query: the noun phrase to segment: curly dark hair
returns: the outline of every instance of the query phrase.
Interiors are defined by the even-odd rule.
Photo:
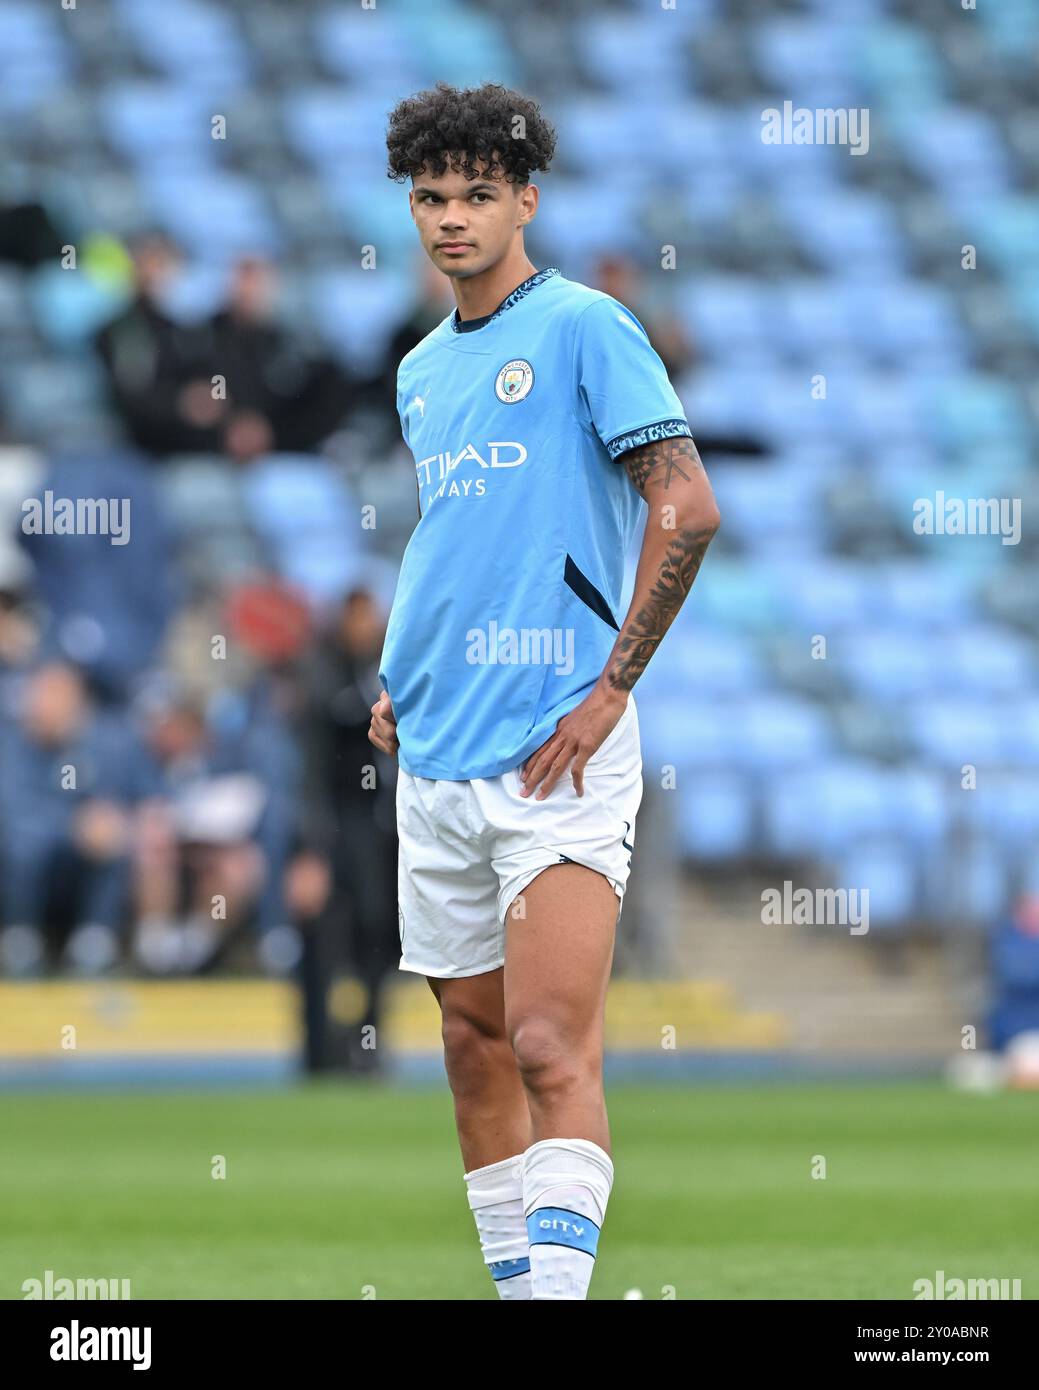
[[[491,178],[502,177],[510,183],[528,183],[531,171],[547,169],[555,151],[556,133],[535,102],[517,92],[489,82],[478,87],[461,90],[439,81],[435,87],[400,101],[390,114],[387,141],[389,161],[388,176],[399,183],[425,169],[434,177],[441,177],[449,168],[470,180],[479,176],[478,164],[486,166],[484,173]],[[516,116],[523,117],[525,133],[522,139],[514,135]]]

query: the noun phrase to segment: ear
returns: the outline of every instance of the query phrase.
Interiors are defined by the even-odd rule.
[[[525,225],[533,219],[537,211],[539,200],[539,188],[533,184],[528,184],[523,189],[520,196],[521,225]]]

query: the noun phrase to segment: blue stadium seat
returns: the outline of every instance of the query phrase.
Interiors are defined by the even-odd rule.
[[[1032,0],[1003,0],[999,6],[978,8],[978,20],[986,28],[988,41],[1003,59],[1013,59],[1016,55],[1024,65],[1031,61],[1035,44],[1039,41],[1039,14]]]
[[[730,628],[752,633],[769,633],[782,623],[784,615],[780,600],[774,565],[752,561],[737,561],[721,555],[709,555],[698,576],[693,596],[689,601],[697,618],[724,628]]]
[[[721,697],[741,695],[761,688],[765,683],[765,671],[757,646],[741,633],[728,629],[705,625],[698,620],[699,610],[694,598],[680,611],[656,657],[640,680],[638,690],[640,695],[658,664],[665,671],[668,688],[679,688],[694,697],[711,695]]]
[[[92,173],[90,181],[82,187],[84,207],[81,216],[82,223],[96,227],[103,227],[110,234],[124,240],[150,224],[140,183],[124,169],[108,169],[100,168]]]
[[[309,281],[309,293],[313,317],[329,345],[338,353],[353,364],[362,375],[371,370],[371,363],[384,348],[390,334],[409,309],[413,292],[411,280],[402,273],[381,268],[378,273],[337,269],[314,272]]]
[[[1039,274],[1039,198],[1033,194],[1015,194],[984,201],[977,206],[975,222],[980,255],[984,255],[1006,275]]]
[[[1011,272],[1009,293],[1016,315],[1026,326],[1034,342],[1039,344],[1039,266],[1027,268],[1023,273],[1017,274]]]
[[[244,494],[241,470],[227,460],[199,455],[186,455],[169,459],[158,474],[160,504],[167,525],[173,535],[182,541],[189,541],[201,531],[225,533],[247,529],[249,523]]]
[[[909,628],[871,626],[859,631],[846,631],[830,654],[855,692],[877,702],[893,706],[941,687],[944,680],[942,668],[936,658],[936,642],[930,635]]]
[[[1029,695],[1013,702],[1011,717],[1010,745],[1012,761],[1034,768],[1039,767],[1039,698],[1033,695]]]
[[[849,439],[852,431],[851,406],[853,384],[859,374],[849,369],[848,364],[823,362],[818,373],[803,368],[775,370],[764,375],[760,388],[759,408],[764,427],[772,437],[783,440],[794,439],[814,445],[824,441],[829,445],[837,445]],[[825,397],[812,393],[824,385]],[[825,383],[816,380],[817,375],[826,377]]]
[[[508,41],[502,23],[497,16],[451,0],[441,0],[437,5],[411,4],[408,14],[408,41],[416,62],[421,64],[425,85],[440,79],[461,87],[482,83],[493,73],[493,80],[507,86],[515,84],[519,76],[514,46]]]
[[[306,456],[275,455],[254,464],[244,479],[245,499],[255,530],[268,541],[280,574],[318,602],[339,597],[358,573],[362,537],[360,508],[327,462]]]
[[[945,75],[929,34],[923,27],[893,20],[873,19],[856,29],[854,47],[854,71],[864,85],[867,97],[875,100],[877,105],[911,109],[931,107],[943,97],[946,86]]]
[[[132,35],[140,55],[145,62],[188,86],[216,91],[225,98],[230,90],[244,82],[251,74],[252,67],[249,50],[244,44],[232,14],[218,4],[209,4],[199,0],[166,0],[157,6],[145,0],[114,0],[120,21]]]
[[[782,857],[823,859],[867,833],[893,830],[881,770],[871,762],[845,759],[829,760],[772,775],[765,781],[762,794],[763,844],[769,853]]]
[[[728,107],[696,97],[671,97],[661,106],[648,105],[647,112],[660,126],[645,154],[645,162],[655,180],[665,176],[680,164],[688,168],[688,181],[683,179],[682,197],[684,213],[696,223],[716,212],[716,207],[712,206],[711,183],[726,183],[732,188],[747,189],[748,176],[732,149],[737,130]]]
[[[970,791],[961,789],[956,801],[957,813],[962,822],[974,830],[982,830],[997,842],[1010,848],[1018,849],[1029,846],[1039,838],[1039,774],[1034,767],[1028,770],[1022,769],[994,772],[980,768],[976,787]]]
[[[84,273],[72,273],[55,265],[40,269],[32,279],[31,289],[32,311],[42,333],[50,343],[59,348],[79,347],[90,340],[96,332],[122,308],[128,297],[124,290]]]
[[[830,367],[835,358],[856,360],[862,355],[865,345],[861,319],[850,312],[844,298],[833,281],[823,277],[789,278],[777,287],[775,301],[777,335],[788,352],[816,365],[823,361]]]
[[[269,535],[287,539],[294,531],[296,538],[324,530],[342,530],[345,544],[355,531],[359,534],[360,514],[349,493],[327,461],[306,455],[273,455],[254,464],[244,476],[243,483],[246,504],[258,529]]]
[[[862,629],[876,620],[879,577],[870,567],[856,561],[828,556],[776,567],[774,580],[786,609],[787,624],[808,634],[831,634],[848,627]]]
[[[112,436],[111,425],[105,433],[103,405],[105,387],[98,364],[91,358],[72,357],[61,359],[35,357],[0,366],[1,397],[6,424],[13,437],[43,440],[59,435],[64,444],[73,443],[79,435],[82,443],[89,425],[89,440]]]
[[[381,173],[381,181],[367,192],[363,201],[357,198],[352,175],[344,177],[327,167],[324,171],[324,183],[327,202],[337,215],[341,225],[349,234],[352,243],[359,247],[374,247],[379,258],[380,273],[387,265],[398,267],[409,262],[414,255],[416,243],[415,228],[410,214],[406,187],[388,180]]]
[[[877,598],[892,620],[915,624],[928,629],[959,624],[967,620],[975,608],[970,574],[923,560],[899,560],[886,564],[877,579]]]
[[[363,87],[376,79],[381,83],[395,85],[400,93],[415,90],[420,86],[420,65],[416,62],[409,19],[396,7],[375,7],[364,10],[330,5],[316,11],[312,22],[314,46],[321,60],[331,72],[348,80],[351,86]]]
[[[998,697],[1024,693],[1036,688],[1036,667],[1033,647],[1023,637],[1004,628],[989,624],[976,623],[966,627],[958,627],[940,638],[934,653],[938,667],[950,689],[973,695]]]
[[[821,860],[844,854],[868,839],[897,839],[918,853],[941,842],[949,822],[949,792],[939,773],[909,765],[886,769],[867,759],[839,758],[768,779],[763,794],[764,841],[771,853],[796,857],[811,856]]]
[[[829,392],[831,399],[847,400],[848,438],[860,448],[869,450],[870,462],[891,449],[904,448],[921,443],[926,422],[921,402],[904,370],[877,370],[862,370],[852,375],[831,373]]]
[[[1008,153],[996,119],[987,113],[967,106],[943,105],[930,110],[905,110],[893,124],[900,139],[902,155],[920,178],[927,180],[949,196],[992,197],[1004,192],[1010,181]]]
[[[680,851],[684,857],[699,861],[737,859],[753,853],[755,848],[755,831],[753,799],[746,777],[724,772],[704,772],[698,771],[679,776],[676,789],[679,797],[678,839]]]
[[[281,235],[264,190],[249,178],[220,171],[198,171],[147,176],[146,182],[155,216],[173,236],[200,260],[216,263],[225,262],[241,254],[275,254],[281,247]]]
[[[737,360],[747,352],[758,354],[774,332],[774,312],[771,291],[752,276],[713,276],[697,277],[686,286],[678,286],[678,301],[680,312],[702,350],[709,354]]]
[[[282,113],[286,137],[291,149],[320,169],[331,171],[345,183],[349,174],[355,182],[359,177],[367,182],[366,194],[386,177],[386,152],[381,137],[386,115],[363,91],[347,91],[328,84],[294,88],[285,96]]]
[[[599,181],[553,180],[537,216],[538,234],[559,251],[553,264],[564,264],[573,259],[582,260],[596,254],[626,249],[634,251],[640,245],[637,233],[639,187],[623,181],[607,185]]]
[[[218,159],[224,144],[211,138],[212,103],[202,92],[155,80],[129,80],[113,84],[102,90],[99,103],[99,112],[102,128],[115,151],[142,169],[169,171],[175,167],[188,171],[203,170]]]
[[[188,584],[205,591],[269,570],[271,559],[252,527],[245,503],[240,470],[225,459],[200,456],[183,456],[167,460],[158,476],[162,513],[176,546],[180,568]]]
[[[816,479],[795,464],[787,467],[729,463],[724,469],[718,468],[712,476],[712,485],[724,520],[727,540],[739,540],[750,550],[765,551],[775,547],[788,547],[794,538],[800,549],[824,546],[826,538]]]
[[[705,158],[698,157],[679,191],[679,211],[705,245],[716,245],[725,241],[725,230],[731,219],[737,216],[746,198],[750,181],[747,171],[737,162],[725,158],[723,147],[719,146]],[[674,139],[673,132],[669,130],[666,140]],[[701,125],[698,118],[693,126]]]
[[[826,106],[846,101],[854,42],[848,26],[820,17],[813,19],[800,16],[761,20],[752,31],[753,50],[757,65],[769,86],[783,92],[797,93],[797,104]]]
[[[1027,446],[1031,442],[1032,432],[1019,392],[1013,383],[988,374],[973,372],[921,381],[920,399],[936,445],[967,457],[994,444],[1006,441]]]
[[[634,110],[626,103],[618,103],[613,96],[604,94],[593,96],[575,96],[556,105],[553,111],[553,119],[560,143],[568,150],[568,163],[592,175],[597,168],[604,148],[610,148],[619,166],[640,164],[647,156],[647,132],[643,117],[637,106]]]
[[[0,7],[0,112],[8,116],[20,115],[38,103],[58,94],[70,79],[73,59],[62,32],[60,7],[49,8],[26,0],[4,0]]]
[[[781,767],[793,767],[820,760],[831,751],[834,742],[832,726],[828,714],[813,702],[779,692],[765,692],[739,701],[733,701],[726,708],[737,744],[733,754],[734,765],[762,774]]]
[[[1014,731],[1008,718],[1009,712],[990,700],[968,697],[944,696],[916,702],[906,710],[907,725],[921,754],[946,767],[957,768],[970,764],[980,767],[1002,765],[1016,759]]]
[[[577,28],[577,39],[588,70],[594,72],[597,80],[626,97],[629,92],[632,72],[637,71],[654,99],[667,92],[682,92],[692,75],[690,56],[679,43],[662,41],[661,28],[647,22],[645,17],[629,13],[609,13],[598,15],[593,13],[586,16]]]
[[[908,365],[917,372],[938,367],[945,369],[966,366],[970,356],[970,341],[965,327],[945,289],[911,280],[888,280],[878,284],[861,284],[858,305],[862,320],[870,325],[870,342],[884,358],[895,363]]]
[[[852,279],[861,278],[871,283],[905,273],[907,266],[907,248],[904,236],[890,202],[868,191],[837,188],[806,195],[801,188],[787,195],[777,188],[776,199],[795,238],[807,253],[835,276]]]
[[[860,926],[868,926],[868,933],[879,931],[891,934],[902,931],[917,913],[920,901],[920,874],[918,862],[910,849],[898,839],[882,839],[850,847],[834,862],[834,870],[826,885],[856,891],[856,897],[848,901],[857,905],[862,919]],[[850,930],[838,925],[825,928],[830,932]]]
[[[695,437],[711,432],[741,434],[748,433],[761,438],[765,428],[765,417],[761,402],[763,387],[775,365],[771,361],[759,359],[748,361],[746,356],[738,366],[720,368],[700,367],[688,378],[677,385],[688,418],[693,424]]]
[[[900,839],[917,850],[929,849],[941,844],[948,832],[951,818],[951,799],[948,775],[935,768],[913,764],[903,764],[885,770],[885,781],[892,819]],[[955,779],[951,786],[959,786]]]
[[[716,20],[724,8],[724,0],[693,0],[662,13],[658,0],[633,0],[632,8],[645,11],[649,19],[660,22],[667,38],[683,37],[703,31],[712,20]]]
[[[1016,886],[1019,893],[1029,897],[1039,897],[1039,840],[1035,840],[1027,849],[1019,860],[1017,865]]]
[[[776,197],[780,190],[789,198],[800,192],[809,197],[839,188],[845,164],[851,156],[846,148],[837,145],[797,143],[785,140],[776,143],[764,138],[777,113],[782,121],[784,114],[784,98],[790,94],[777,92],[769,97],[759,94],[735,106],[728,117],[730,157],[742,166],[752,191]]]
[[[673,692],[659,694],[650,701],[643,701],[637,691],[636,697],[640,710],[640,732],[645,776],[658,778],[662,767],[675,767],[680,778],[683,772],[700,774],[702,770],[732,771],[741,734],[732,718],[728,705],[716,700],[705,700],[692,697],[685,691],[680,697]]]

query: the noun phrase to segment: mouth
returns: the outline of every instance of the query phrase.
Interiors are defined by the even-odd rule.
[[[456,254],[468,249],[472,249],[471,244],[462,242],[442,242],[437,245],[437,249],[449,254]]]

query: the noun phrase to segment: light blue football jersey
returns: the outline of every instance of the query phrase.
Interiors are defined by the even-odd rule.
[[[415,459],[421,517],[405,551],[379,670],[396,715],[400,766],[414,776],[457,781],[493,777],[516,767],[552,734],[560,718],[581,701],[600,677],[617,637],[625,557],[645,505],[617,458],[650,440],[691,434],[685,414],[661,361],[636,317],[617,300],[545,268],[526,279],[490,315],[460,324],[455,310],[401,360],[397,381],[397,405],[405,440]]]

